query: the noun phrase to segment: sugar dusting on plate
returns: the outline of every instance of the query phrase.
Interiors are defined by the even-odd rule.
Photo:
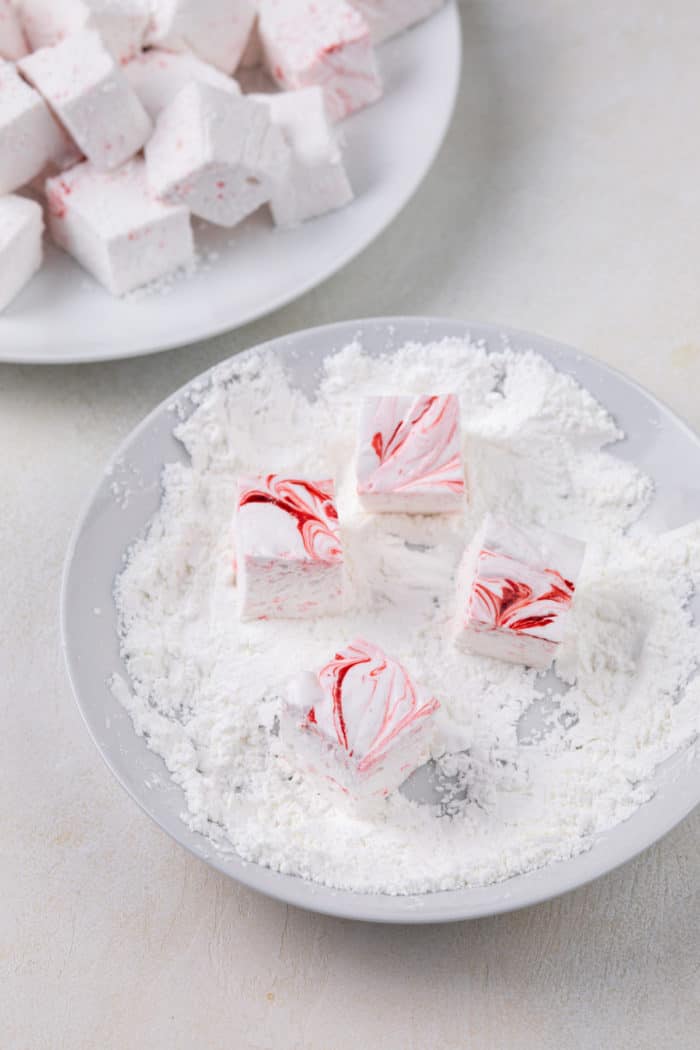
[[[652,775],[660,763],[693,743],[700,729],[700,635],[688,605],[700,577],[700,527],[696,524],[658,536],[643,524],[654,487],[635,466],[615,456],[615,443],[624,435],[590,394],[535,353],[488,352],[480,345],[453,338],[435,345],[410,344],[383,358],[370,357],[357,342],[327,358],[313,400],[294,387],[275,355],[255,352],[228,363],[192,391],[193,411],[175,427],[191,461],[165,466],[162,505],[143,539],[135,543],[116,585],[122,649],[130,680],[114,679],[113,689],[186,796],[184,820],[221,850],[338,888],[403,894],[489,884],[587,850],[594,836],[627,818],[653,794]],[[282,693],[291,675],[321,666],[333,648],[360,634],[385,647],[443,703],[449,749],[373,813],[362,812],[296,771],[276,746],[275,726]],[[584,538],[588,549],[570,632],[553,673],[538,676],[531,670],[459,652],[450,641],[455,571],[464,548],[487,510]],[[350,606],[342,616],[313,621],[239,622],[232,571],[231,520],[237,475],[262,470],[335,476],[348,566]],[[354,453],[359,400],[364,393],[459,393],[471,498],[463,514],[430,517],[365,514],[354,493]]]

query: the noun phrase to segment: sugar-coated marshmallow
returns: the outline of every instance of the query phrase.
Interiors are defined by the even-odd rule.
[[[323,90],[315,86],[296,91],[254,96],[256,100],[268,106],[272,123],[281,130],[291,151],[291,159],[283,178],[278,179],[270,201],[270,207],[276,224],[280,226],[296,226],[307,220],[345,206],[353,200],[353,192],[344,167],[342,155],[334,129],[328,118]]]
[[[370,29],[373,42],[379,44],[432,15],[444,5],[444,0],[350,0],[353,6],[363,15]]]
[[[280,131],[271,125],[267,107],[246,97],[238,97],[207,84],[189,83],[159,115],[154,134],[145,148],[149,182],[155,194],[167,201],[183,203],[195,214],[217,225],[232,227],[270,199],[276,178],[285,171],[289,161],[289,150]]]
[[[86,29],[97,30],[105,46],[118,62],[126,62],[141,50],[150,18],[150,0],[21,0],[21,14],[24,28],[32,50],[55,45],[69,36]]]
[[[413,682],[407,670],[375,644],[360,638],[337,651],[319,673],[305,672],[293,679],[288,690],[280,727],[284,743],[305,772],[328,778],[354,797],[385,796],[398,788],[415,769],[427,760],[434,731],[434,716],[440,706],[438,701]]]
[[[100,170],[110,170],[117,167],[140,150],[151,133],[152,123],[134,91],[95,31],[85,30],[70,36],[57,45],[40,49],[18,62],[21,72],[41,93],[87,158]]]
[[[4,309],[24,287],[41,265],[43,252],[42,247],[43,218],[41,206],[34,201],[11,195],[0,198],[0,312]]]
[[[237,81],[189,52],[169,52],[161,49],[153,48],[139,54],[123,68],[128,80],[150,117],[155,120],[161,112],[187,84],[193,82],[206,83],[236,96],[241,93]]]
[[[362,16],[344,0],[324,0],[323,4],[308,0],[260,0],[259,31],[267,67],[279,86],[286,90],[293,90],[317,84],[324,88],[330,119],[336,121],[377,100],[383,92],[368,26]]]
[[[232,74],[239,64],[249,41],[256,17],[256,8],[254,0],[154,0],[151,23],[146,39],[148,44],[171,50],[191,50],[202,59],[228,74]]]
[[[316,617],[341,612],[343,587],[343,553],[334,498],[334,483],[330,480],[316,480],[277,474],[240,479],[234,526],[234,542],[241,617],[247,619],[272,617],[283,618]]]
[[[0,0],[0,58],[14,61],[25,55],[28,51],[27,42],[24,35],[18,13],[10,0]]]
[[[189,214],[185,208],[166,204],[153,198],[147,186],[144,161],[135,159],[113,172],[100,172],[86,162],[46,182],[50,230],[56,243],[70,254],[114,295],[122,295],[193,261],[194,253]]]
[[[456,641],[459,647],[481,654],[542,669],[550,664],[564,635],[585,548],[578,540],[536,527],[518,527],[488,514],[466,552],[458,574],[456,628]]]
[[[418,513],[424,514],[457,511],[464,505],[465,481],[461,450],[459,402],[455,394],[441,395],[376,396],[365,398],[361,414],[357,461],[357,488],[360,501],[367,510],[381,512]]]
[[[40,95],[20,78],[13,64],[0,61],[0,195],[11,192],[23,186],[41,173],[47,164],[65,145],[65,137]]]

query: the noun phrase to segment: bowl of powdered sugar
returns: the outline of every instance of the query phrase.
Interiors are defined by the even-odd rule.
[[[537,336],[455,321],[405,318],[349,322],[295,334],[237,355],[190,383],[157,409],[135,430],[108,466],[78,526],[68,554],[62,600],[63,637],[70,677],[86,724],[109,766],[138,803],[179,842],[225,874],[292,904],[347,917],[394,922],[444,921],[504,911],[551,897],[608,871],[661,837],[699,801],[700,629],[696,622],[700,552],[700,439],[644,390],[596,361]],[[287,683],[355,636],[379,640],[439,700],[453,741],[379,803],[369,809],[294,768],[276,742]],[[461,650],[452,643],[455,578],[464,548],[487,512],[584,540],[586,553],[565,638],[547,672]],[[270,470],[334,479],[348,581],[342,613],[308,619],[239,619],[231,524],[239,477]],[[458,394],[469,496],[460,511],[447,514],[369,514],[357,501],[354,471],[358,405],[367,394]]]

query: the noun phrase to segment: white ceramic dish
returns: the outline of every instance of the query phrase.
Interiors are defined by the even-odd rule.
[[[162,761],[135,735],[129,716],[112,695],[106,682],[114,672],[125,673],[119,657],[112,587],[124,551],[159,507],[161,469],[165,463],[186,456],[173,436],[173,403],[187,407],[183,389],[152,412],[123,444],[98,485],[77,528],[67,556],[62,597],[62,635],[69,674],[82,714],[95,742],[113,773],[142,808],[175,839],[219,870],[260,891],[299,906],[335,915],[374,921],[416,923],[457,920],[505,911],[544,900],[587,882],[626,861],[671,829],[700,801],[700,756],[693,752],[678,755],[657,772],[657,795],[624,823],[598,838],[592,850],[567,861],[487,887],[405,897],[340,892],[242,862],[234,856],[219,854],[208,840],[189,830],[179,817],[185,807],[182,793],[169,778]],[[700,488],[687,488],[687,478],[700,474],[700,439],[652,396],[620,374],[564,346],[520,332],[454,321],[407,318],[347,322],[298,333],[266,344],[266,352],[282,356],[287,371],[302,390],[313,391],[315,373],[324,355],[349,343],[360,331],[365,349],[377,354],[410,340],[426,342],[454,335],[484,339],[495,350],[505,332],[514,350],[534,349],[577,379],[614,414],[629,437],[616,448],[616,454],[635,462],[656,481],[657,491],[650,515],[658,529],[671,528],[700,515]],[[115,501],[114,484],[131,488],[127,503]]]
[[[261,212],[233,231],[209,227],[197,240],[203,254],[217,252],[219,258],[187,279],[178,282],[169,296],[156,293],[116,301],[66,255],[49,245],[45,267],[0,318],[0,361],[42,364],[94,361],[133,356],[183,345],[241,326],[291,301],[323,281],[361,252],[392,220],[424,179],[442,142],[453,111],[460,74],[461,50],[459,19],[454,1],[432,18],[381,47],[380,61],[386,92],[381,102],[344,122],[345,152],[356,199],[349,207],[288,231],[274,230],[267,216]]]

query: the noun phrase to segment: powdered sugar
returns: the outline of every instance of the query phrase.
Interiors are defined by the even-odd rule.
[[[628,817],[652,793],[649,779],[657,764],[694,740],[700,727],[700,637],[686,604],[700,576],[700,527],[654,537],[638,522],[653,494],[649,480],[605,448],[623,435],[593,397],[534,353],[494,352],[454,339],[429,346],[410,345],[381,359],[371,358],[357,343],[327,358],[316,397],[310,401],[290,383],[278,358],[258,352],[230,362],[193,394],[194,410],[176,429],[192,460],[166,466],[162,506],[144,539],[135,544],[116,590],[122,625],[122,649],[131,681],[114,689],[186,795],[188,824],[249,860],[342,888],[403,893],[488,883],[581,852],[594,834]],[[276,723],[281,694],[292,674],[320,667],[335,647],[360,634],[394,655],[443,705],[444,738],[450,749],[370,815],[295,772],[277,746]],[[589,546],[573,614],[574,630],[563,644],[556,677],[458,652],[450,642],[455,568],[486,509],[579,537]],[[232,574],[231,523],[238,474],[298,470],[309,476],[336,478],[352,606],[343,616],[314,621],[239,622]],[[354,494],[354,447],[360,398],[371,393],[459,393],[471,499],[463,514],[428,517],[363,514]]]

